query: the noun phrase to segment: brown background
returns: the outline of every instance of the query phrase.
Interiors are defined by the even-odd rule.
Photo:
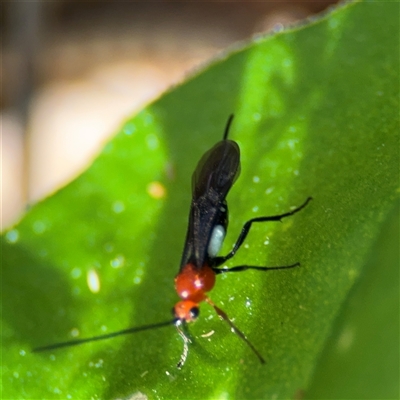
[[[253,34],[286,26],[326,9],[333,1],[247,2],[114,2],[14,2],[2,3],[1,23],[2,43],[1,87],[2,179],[2,210],[1,221],[3,229],[16,221],[28,203],[37,201],[66,183],[84,169],[105,141],[118,127],[122,120],[156,98],[172,84],[183,80],[188,71],[211,58],[226,47],[237,41],[250,39]]]

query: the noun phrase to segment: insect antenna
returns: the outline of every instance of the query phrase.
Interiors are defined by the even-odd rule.
[[[176,324],[176,319],[171,320],[155,324],[147,325],[125,329],[107,334],[86,338],[57,343],[49,345],[34,348],[32,351],[36,353],[65,347],[69,347],[79,345],[86,343],[112,338],[118,336],[134,333],[147,330],[153,329]]]
[[[234,117],[234,114],[231,114],[228,119],[226,127],[224,133],[223,140],[226,140],[228,135],[231,124]]]

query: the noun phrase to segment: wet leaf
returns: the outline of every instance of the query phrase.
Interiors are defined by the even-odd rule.
[[[386,219],[398,198],[399,132],[399,31],[399,3],[360,3],[346,5],[326,16],[292,30],[256,39],[243,48],[232,51],[128,121],[81,176],[48,198],[33,206],[20,222],[2,235],[3,286],[2,324],[3,398],[132,398],[138,391],[151,398],[169,399],[246,398],[299,398],[312,381],[316,386],[328,355],[323,351],[335,329],[346,308],[350,292],[370,262]],[[31,354],[33,347],[171,319],[170,310],[176,300],[172,281],[178,269],[186,228],[191,190],[191,175],[201,155],[220,139],[229,113],[235,112],[230,137],[238,142],[242,155],[242,173],[228,197],[230,212],[230,225],[223,252],[230,250],[244,222],[252,217],[284,213],[313,195],[314,201],[300,213],[281,222],[255,225],[231,265],[284,265],[301,261],[299,269],[264,273],[250,271],[220,277],[210,297],[227,312],[268,361],[261,366],[253,353],[203,304],[199,320],[189,328],[193,340],[185,367],[180,372],[175,368],[183,346],[173,326],[47,353]],[[395,365],[384,356],[375,362],[381,370]],[[396,324],[375,329],[389,331],[388,338],[396,337]],[[398,299],[394,296],[376,307],[395,307]],[[363,358],[352,360],[353,369],[363,368]],[[369,347],[375,355],[380,341],[372,340]],[[358,398],[368,398],[368,392],[360,390]],[[391,382],[391,393],[396,393],[396,382]]]

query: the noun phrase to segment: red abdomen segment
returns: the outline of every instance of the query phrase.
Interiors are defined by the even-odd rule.
[[[193,309],[198,307],[198,303],[206,299],[206,292],[210,291],[214,286],[215,282],[215,273],[207,264],[200,269],[195,268],[195,266],[191,264],[187,264],[175,278],[175,286],[177,293],[182,300],[175,305],[175,316],[184,321],[189,322],[194,319]]]

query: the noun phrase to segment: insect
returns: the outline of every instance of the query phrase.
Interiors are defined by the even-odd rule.
[[[264,358],[243,333],[231,320],[226,313],[209,299],[208,293],[214,286],[217,275],[226,273],[250,270],[267,271],[288,269],[298,267],[300,263],[284,266],[274,266],[270,267],[243,265],[226,268],[220,267],[235,255],[245,240],[253,223],[272,221],[279,221],[300,211],[310,202],[311,196],[300,206],[289,212],[278,215],[252,218],[245,223],[231,251],[225,256],[218,256],[225,237],[228,225],[228,209],[226,196],[240,174],[240,152],[238,144],[232,140],[228,139],[229,130],[234,116],[230,115],[224,132],[223,139],[206,152],[200,160],[192,176],[192,200],[189,215],[189,221],[184,248],[179,271],[175,278],[175,288],[180,299],[173,309],[174,319],[159,323],[131,328],[98,336],[59,343],[36,348],[33,352],[38,352],[76,345],[166,326],[174,325],[183,340],[183,352],[177,365],[180,369],[187,359],[189,339],[182,329],[184,325],[197,319],[199,315],[199,304],[205,302],[212,306],[219,317],[228,323],[234,333],[245,342],[257,357],[261,363],[265,363]]]

